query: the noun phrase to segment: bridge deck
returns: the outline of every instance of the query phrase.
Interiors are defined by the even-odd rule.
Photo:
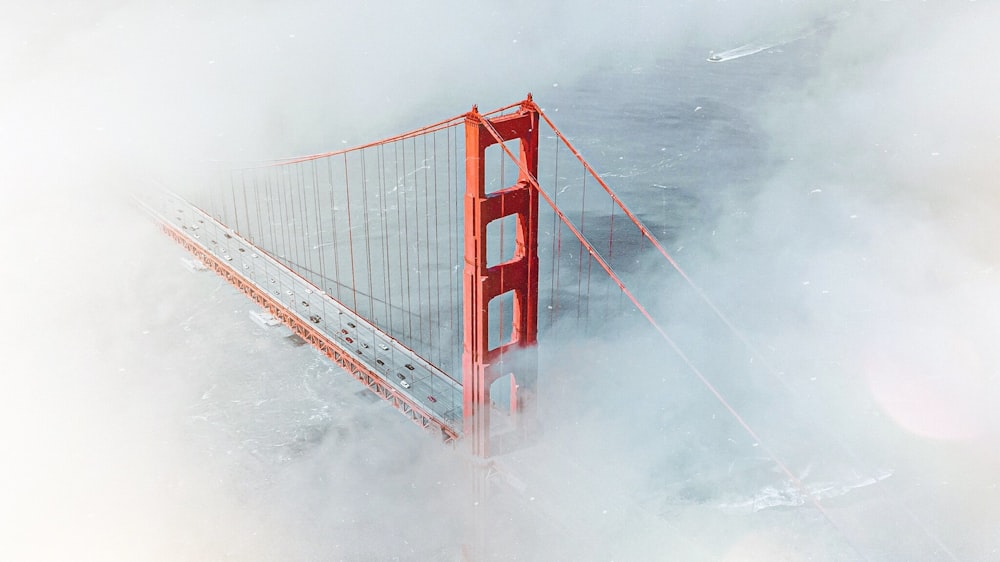
[[[159,210],[144,205],[170,236],[257,303],[281,320],[298,335],[319,349],[376,393],[423,427],[439,429],[446,440],[457,438],[462,424],[462,388],[460,383],[284,265],[270,255],[179,196],[164,193],[164,201]]]

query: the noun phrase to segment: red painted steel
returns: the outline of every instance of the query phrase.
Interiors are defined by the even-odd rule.
[[[521,413],[533,408],[532,390],[537,369],[533,348],[537,340],[538,266],[538,194],[532,183],[537,175],[539,112],[529,96],[515,112],[490,118],[485,117],[474,107],[465,118],[466,140],[465,250],[463,315],[464,323],[463,362],[463,410],[464,434],[470,441],[473,455],[484,458],[490,456],[490,385],[502,375],[512,373],[521,385],[511,396],[511,409]],[[514,185],[489,193],[485,191],[485,151],[491,144],[519,139],[518,178]],[[512,215],[516,216],[515,252],[508,261],[487,267],[487,224]],[[495,348],[489,348],[488,331],[490,327],[489,304],[491,299],[512,290],[514,298],[511,339]],[[522,350],[526,357],[519,358],[515,372],[504,364],[504,355],[516,349]]]

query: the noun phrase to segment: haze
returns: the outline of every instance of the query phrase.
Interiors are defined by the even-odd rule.
[[[518,458],[531,482],[557,482],[567,475],[545,472],[568,455],[590,484],[528,511],[516,493],[496,506],[497,559],[984,560],[1000,556],[998,373],[997,169],[1000,135],[997,5],[980,3],[673,2],[663,6],[590,2],[478,2],[442,7],[387,3],[232,2],[150,6],[137,2],[48,2],[7,8],[0,29],[0,248],[5,317],[1,337],[0,558],[7,560],[457,560],[468,531],[468,473],[461,455],[424,435],[309,350],[247,327],[247,302],[214,277],[192,275],[178,266],[180,254],[130,203],[127,194],[163,183],[188,188],[203,163],[255,161],[334,149],[394,134],[468,109],[500,106],[532,92],[541,105],[575,99],[609,107],[642,101],[587,77],[704,64],[738,76],[745,59],[705,63],[710,53],[832,22],[822,33],[782,50],[811,49],[805,71],[745,93],[736,77],[720,95],[769,141],[754,152],[770,164],[746,191],[710,186],[693,196],[706,222],[679,240],[683,265],[763,352],[780,377],[721,381],[739,389],[737,404],[792,468],[843,483],[852,469],[891,477],[832,502],[833,529],[807,505],[726,516],[724,509],[782,479],[759,482],[727,477],[726,440],[754,447],[694,378],[658,364],[627,340],[554,342],[548,357],[568,357],[562,365],[543,364],[547,430],[538,451]],[[715,327],[692,313],[671,325],[705,360],[713,360]],[[697,311],[701,305],[665,292],[660,307]],[[568,103],[550,108],[560,127],[579,109]]]

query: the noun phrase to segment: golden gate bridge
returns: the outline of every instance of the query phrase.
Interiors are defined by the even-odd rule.
[[[644,276],[683,271],[529,96],[521,102],[482,114],[477,109],[401,135],[357,147],[225,171],[213,186],[187,198],[166,191],[150,207],[167,233],[299,335],[342,364],[384,398],[450,440],[472,432],[480,438],[479,456],[489,456],[489,403],[529,424],[535,377],[532,354],[538,339],[569,324],[575,333],[601,333],[640,318],[672,342],[640,298],[656,301]],[[425,380],[442,395],[419,396],[413,386]],[[659,264],[646,259],[656,252],[662,257]]]
[[[465,441],[474,458],[489,459],[531,439],[536,427],[538,348],[563,335],[597,337],[640,328],[694,376],[808,501],[833,524],[820,502],[665,329],[669,319],[657,310],[667,278],[692,291],[725,329],[735,336],[748,354],[768,366],[754,346],[694,282],[635,213],[631,211],[529,95],[525,100],[487,112],[472,110],[402,134],[353,148],[217,171],[211,184],[183,195],[166,190],[141,201],[168,236],[407,417],[448,442]]]

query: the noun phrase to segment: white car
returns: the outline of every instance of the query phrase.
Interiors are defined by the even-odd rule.
[[[409,389],[411,386],[404,375],[400,373],[395,374],[400,381],[401,386],[406,389]]]

